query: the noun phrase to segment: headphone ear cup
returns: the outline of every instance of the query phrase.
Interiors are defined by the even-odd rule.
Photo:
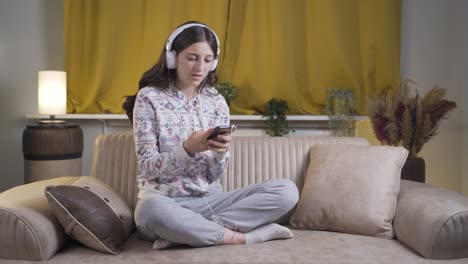
[[[214,71],[216,69],[218,61],[218,59],[214,59],[213,63],[211,67],[210,71]]]
[[[176,55],[175,51],[166,51],[166,67],[169,69],[176,69],[177,65],[176,64]]]

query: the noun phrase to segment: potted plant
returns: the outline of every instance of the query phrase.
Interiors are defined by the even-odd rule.
[[[417,156],[425,144],[436,135],[441,120],[447,117],[448,112],[456,108],[456,103],[445,99],[446,89],[435,86],[422,97],[419,96],[416,89],[412,92],[410,84],[414,84],[411,80],[406,80],[400,83],[397,83],[390,88],[383,91],[374,98],[368,100],[368,112],[376,137],[383,145],[402,146],[409,150],[409,156],[402,170],[402,179],[407,179],[425,182],[425,164],[423,159]]]
[[[354,135],[354,128],[353,115],[355,115],[354,104],[354,93],[351,89],[337,88],[333,88],[328,90],[326,101],[326,111],[329,118],[329,128],[333,136],[350,136]]]
[[[266,124],[267,124],[266,133],[271,136],[282,136],[288,134],[290,131],[286,117],[286,112],[289,108],[288,104],[285,100],[273,98],[267,102],[265,111],[263,115],[264,118],[267,117]]]
[[[237,96],[237,92],[236,88],[233,84],[233,83],[225,81],[226,82],[220,82],[217,86],[217,88],[219,92],[225,99],[228,105],[229,106],[232,100],[236,98]]]

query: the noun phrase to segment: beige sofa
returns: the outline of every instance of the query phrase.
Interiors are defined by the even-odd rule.
[[[181,247],[157,251],[152,249],[152,244],[140,239],[134,231],[123,245],[120,253],[115,255],[98,252],[68,238],[54,216],[44,195],[44,188],[49,185],[68,184],[74,177],[62,177],[16,187],[0,194],[0,263],[28,263],[32,260],[47,260],[43,263],[250,263],[426,263],[468,263],[468,197],[446,189],[402,180],[393,225],[397,239],[389,239],[335,232],[311,230],[293,230],[295,238],[287,240],[278,240],[252,245],[197,248]],[[231,146],[231,161],[227,175],[221,182],[226,191],[272,178],[288,178],[295,182],[301,191],[303,184],[308,162],[309,147],[319,144],[344,144],[367,145],[368,141],[362,138],[328,137],[286,137],[282,138],[260,137],[235,137]],[[92,173],[92,177],[96,177],[111,186],[127,203],[133,211],[136,202],[137,188],[135,184],[136,164],[132,135],[103,135],[96,140]],[[281,220],[287,223],[289,215]],[[427,258],[452,260],[431,260]]]

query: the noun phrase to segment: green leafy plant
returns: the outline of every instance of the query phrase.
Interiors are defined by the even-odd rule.
[[[288,134],[291,130],[288,125],[286,118],[286,112],[289,108],[288,104],[285,100],[272,98],[267,102],[265,112],[262,116],[267,118],[266,123],[267,124],[266,133],[271,136],[282,136]]]
[[[217,88],[219,92],[225,99],[228,105],[229,106],[232,100],[234,100],[237,96],[237,90],[233,83],[229,82],[220,82],[217,86]]]
[[[397,83],[390,88],[383,91],[374,98],[368,100],[368,112],[376,137],[385,145],[389,145],[396,146],[401,145],[409,150],[410,157],[416,157],[421,150],[424,144],[436,135],[441,120],[447,118],[447,113],[456,108],[456,102],[445,100],[446,89],[435,86],[424,96],[421,98],[415,89],[415,96],[412,96],[410,84],[414,84],[411,80],[406,80],[400,83]]]

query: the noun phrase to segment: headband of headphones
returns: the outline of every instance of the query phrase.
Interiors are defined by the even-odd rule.
[[[215,32],[209,27],[203,24],[197,23],[188,23],[177,28],[169,37],[166,44],[166,51],[171,51],[172,49],[172,44],[176,37],[184,30],[188,28],[197,26],[206,28],[210,30],[213,34],[215,37],[217,44],[217,51],[216,56],[219,56],[220,52],[220,43],[218,38]]]

